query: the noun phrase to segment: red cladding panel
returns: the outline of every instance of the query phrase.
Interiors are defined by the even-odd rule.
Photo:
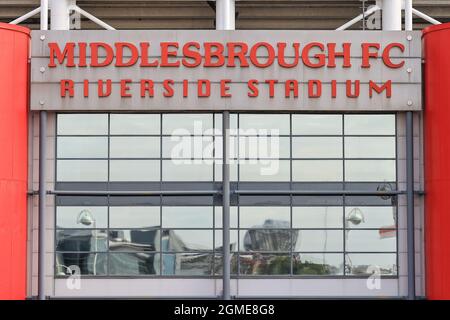
[[[0,295],[0,299],[24,299],[26,295],[26,251],[27,229],[27,115],[28,106],[29,68],[28,61],[30,32],[27,28],[0,23],[0,164]]]
[[[442,24],[425,29],[423,33],[423,43],[425,63],[424,67],[425,107],[424,117],[425,121],[424,129],[425,171],[425,199],[426,213],[425,230],[426,252],[426,294],[429,299],[450,299],[450,54],[450,24]]]

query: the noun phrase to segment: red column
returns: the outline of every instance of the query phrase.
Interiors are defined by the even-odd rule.
[[[26,295],[26,269],[27,211],[27,122],[29,82],[29,64],[28,66],[30,32],[27,28],[0,23],[0,299],[24,299]]]
[[[424,116],[425,184],[425,213],[426,217],[425,224],[426,258],[426,294],[429,299],[450,299],[450,24],[443,24],[430,27],[424,30],[423,37],[424,57],[425,61],[424,70],[424,84],[425,106]]]

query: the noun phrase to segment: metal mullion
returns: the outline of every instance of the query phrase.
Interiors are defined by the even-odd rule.
[[[163,217],[162,213],[163,201],[163,195],[161,194],[159,195],[160,201],[159,207],[160,211],[160,222],[159,243],[160,243],[159,254],[160,259],[159,262],[159,276],[163,276],[163,252],[162,248],[163,228]],[[159,114],[160,120],[159,118],[160,124],[160,159],[160,180],[160,190],[162,190],[163,178],[163,163],[162,159],[163,151],[163,114],[161,113]]]
[[[343,254],[343,275],[345,278],[347,273],[346,269],[347,265],[346,258],[346,238],[347,238],[346,234],[347,230],[346,225],[346,198],[344,193],[342,196],[342,216],[343,214],[342,219],[343,226],[342,224],[343,232],[343,248],[342,246]],[[345,152],[345,137],[346,139],[345,130],[345,114],[342,114],[342,130],[341,134],[342,140],[342,158],[343,156],[342,165],[343,170],[342,179],[342,190],[346,190],[345,168],[346,163]]]
[[[294,247],[293,238],[293,195],[291,194],[289,195],[290,199],[290,274],[292,277],[294,273],[293,258],[293,249],[294,251],[293,245]],[[290,126],[289,130],[290,134],[289,138],[290,156],[290,188],[292,191],[293,187],[293,172],[292,174],[293,166],[293,149],[292,144],[293,146],[292,131],[292,114],[293,113],[289,114],[289,126]]]

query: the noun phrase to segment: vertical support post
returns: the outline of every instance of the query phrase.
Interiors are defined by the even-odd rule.
[[[407,252],[408,288],[408,300],[414,300],[416,295],[415,292],[415,234],[414,211],[414,164],[413,141],[413,112],[409,110],[406,114],[406,162],[407,176],[406,174],[407,190]]]
[[[405,30],[408,31],[412,31],[413,29],[413,23],[412,4],[412,0],[405,0]]]
[[[382,0],[382,26],[383,30],[402,30],[402,0]]]
[[[223,261],[223,291],[222,298],[225,300],[230,300],[230,284],[231,280],[230,273],[231,256],[230,251],[230,186],[229,161],[230,149],[229,151],[230,141],[229,131],[230,125],[230,115],[229,111],[224,111],[222,115],[223,119],[222,123],[223,149],[222,179],[223,189],[222,201],[223,211]],[[216,30],[235,30],[235,0],[216,0]]]
[[[222,169],[223,189],[222,199],[223,203],[223,211],[222,215],[223,219],[222,223],[223,227],[223,293],[223,300],[230,300],[230,265],[231,261],[230,246],[230,171],[229,166],[230,144],[230,115],[229,111],[224,111],[222,116],[223,118],[222,125],[223,147],[223,165]]]
[[[46,156],[47,118],[47,111],[41,111],[40,114],[39,143],[39,234],[38,238],[39,244],[38,252],[39,256],[38,261],[38,296],[39,300],[45,300],[45,229],[46,221],[45,223],[46,195],[46,169],[45,162]]]
[[[70,30],[70,16],[69,11],[70,5],[75,4],[75,1],[69,0],[50,0],[51,18],[51,30]]]
[[[41,4],[40,19],[40,29],[43,30],[48,30],[48,0],[41,0]]]

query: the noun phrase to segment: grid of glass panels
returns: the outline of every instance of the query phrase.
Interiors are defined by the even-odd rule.
[[[396,197],[363,196],[275,194],[279,190],[310,191],[333,190],[337,191],[356,190],[371,192],[396,189],[396,117],[391,114],[231,114],[231,170],[232,190],[263,190],[265,195],[232,195],[231,226],[232,275],[238,276],[365,276],[376,268],[383,275],[397,275],[397,236]],[[57,275],[65,275],[69,266],[78,265],[82,274],[101,276],[212,276],[222,274],[222,206],[220,196],[129,196],[89,197],[57,196],[56,256]],[[221,114],[58,114],[57,139],[56,186],[58,190],[220,190],[222,146]]]

